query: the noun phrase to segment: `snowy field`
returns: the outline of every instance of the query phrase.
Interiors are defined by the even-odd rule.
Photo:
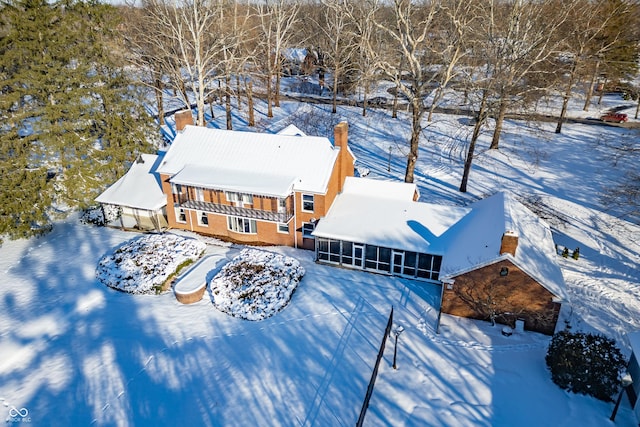
[[[393,339],[389,339],[364,425],[369,426],[637,426],[626,397],[614,423],[608,420],[614,404],[560,390],[551,381],[543,359],[550,338],[533,332],[504,337],[487,323],[443,316],[439,335],[435,330],[440,291],[438,286],[314,264],[312,252],[285,248],[269,249],[297,259],[306,272],[285,309],[264,321],[251,322],[229,316],[213,308],[209,294],[193,305],[180,305],[171,292],[160,295],[133,295],[110,289],[95,278],[98,261],[137,234],[80,224],[75,214],[43,238],[5,242],[0,252],[0,418],[13,426],[16,412],[32,425],[61,426],[353,426],[358,417],[389,312],[394,307],[394,329],[403,326],[398,349],[398,370],[392,369]],[[482,136],[466,194],[458,193],[465,147],[472,129],[455,116],[437,115],[426,128],[416,174],[422,201],[462,205],[507,188],[539,210],[552,225],[558,245],[580,248],[581,259],[560,259],[573,305],[561,315],[577,330],[601,332],[615,339],[626,355],[630,354],[625,332],[640,330],[640,227],[615,218],[616,211],[605,213],[598,196],[620,180],[638,157],[616,155],[613,147],[640,140],[640,131],[608,126],[565,124],[562,135],[554,134],[555,125],[506,121],[500,151],[489,151],[490,132]],[[329,107],[285,102],[272,120],[260,113],[258,128],[275,131],[293,122],[306,132],[330,136],[335,122],[348,120],[350,141],[359,169],[374,178],[403,179],[410,122],[391,119],[388,110],[371,111],[363,119],[360,109],[343,107],[333,116]],[[218,270],[240,253],[243,247],[211,244],[212,239],[202,239]],[[591,111],[626,104],[613,95]],[[218,108],[213,126],[225,127],[223,111]],[[246,129],[242,115],[235,118],[235,130]],[[576,118],[582,105],[578,99],[573,107]]]

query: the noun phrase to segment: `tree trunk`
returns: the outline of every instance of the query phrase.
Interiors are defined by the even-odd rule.
[[[365,117],[366,117],[367,108],[368,92],[368,85],[365,84],[364,90],[363,93],[363,97],[362,116]]]
[[[635,116],[635,117],[633,118],[638,119],[640,111],[640,92],[638,95]]]
[[[269,71],[267,74],[266,84],[267,98],[267,117],[272,118],[273,118],[272,100],[273,98],[272,89],[271,74]]]
[[[163,87],[161,79],[157,76],[154,80],[154,84],[155,94],[157,106],[157,110],[159,125],[161,126],[165,124],[164,112],[163,91]]]
[[[230,78],[226,76],[225,80],[226,88],[225,98],[226,110],[226,126],[227,130],[231,130],[233,129],[232,125],[231,102],[231,97]]]
[[[417,96],[412,100],[412,131],[410,143],[410,151],[407,158],[407,164],[405,176],[405,182],[410,183],[414,183],[414,176],[415,166],[418,160],[419,146],[419,141],[422,129],[421,124],[422,115],[424,110],[421,109],[421,97]]]
[[[591,80],[587,89],[586,97],[585,102],[583,109],[583,111],[588,111],[593,93],[594,86],[596,81],[599,69],[600,61],[598,60],[597,59],[594,69]]]
[[[560,115],[555,132],[555,133],[559,134],[562,130],[562,126],[565,119],[566,114],[569,100],[571,95],[578,63],[574,63],[571,72],[564,97],[563,98],[563,102]]]
[[[474,154],[476,142],[480,134],[481,127],[486,118],[486,104],[487,92],[484,91],[479,111],[476,120],[472,136],[465,161],[462,180],[459,190],[461,192],[466,192],[466,191]]]
[[[499,142],[502,129],[507,108],[507,104],[503,99],[500,103],[494,131],[491,143],[489,149],[499,149]]]
[[[338,79],[338,74],[337,70],[334,69],[333,88],[332,108],[332,112],[333,114],[337,113],[337,95],[338,89],[337,91]]]
[[[439,85],[434,95],[431,106],[430,107],[427,119],[428,122],[431,122],[432,120],[433,113],[441,96],[442,96],[443,90],[441,85]]]
[[[602,99],[606,84],[607,84],[607,80],[605,77],[604,83],[603,81],[601,89],[599,92],[598,105],[601,105]]]
[[[237,107],[239,111],[241,111],[242,105],[241,93],[240,76],[238,73],[236,76],[236,88],[237,94],[236,92],[237,98]]]
[[[248,124],[251,128],[255,126],[255,119],[254,108],[252,88],[252,81],[250,76],[248,83],[249,84],[246,84],[248,108]]]
[[[281,68],[279,62],[276,66],[276,78],[274,96],[274,106],[276,107],[280,107],[280,98],[281,76]]]

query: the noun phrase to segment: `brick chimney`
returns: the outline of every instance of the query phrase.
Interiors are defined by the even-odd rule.
[[[337,166],[339,169],[339,185],[338,192],[341,192],[346,178],[348,176],[354,176],[354,159],[348,148],[348,123],[344,121],[336,125],[334,129],[334,146],[340,148],[340,152],[337,161]]]
[[[511,254],[512,256],[516,256],[516,251],[518,244],[518,236],[514,232],[508,231],[503,234],[501,241],[500,253],[501,255],[507,253]]]
[[[176,112],[174,116],[175,120],[176,127],[176,131],[180,132],[188,125],[192,125],[194,124],[193,120],[193,116],[191,110],[187,109],[188,110],[184,110]]]

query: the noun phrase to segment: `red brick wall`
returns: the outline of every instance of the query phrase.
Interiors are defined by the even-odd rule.
[[[450,285],[444,284],[441,308],[442,312],[459,316],[479,319],[490,320],[485,312],[473,307],[461,298],[460,293],[472,293],[476,300],[491,300],[495,302],[497,311],[501,313],[496,320],[501,323],[514,327],[515,320],[520,319],[525,320],[525,329],[536,331],[551,335],[554,331],[561,305],[552,301],[553,295],[533,279],[509,261],[505,260],[455,277],[455,281],[450,290]],[[503,267],[508,269],[508,274],[504,276],[499,275]]]

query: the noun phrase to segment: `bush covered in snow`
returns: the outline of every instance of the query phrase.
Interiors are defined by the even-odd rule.
[[[551,372],[552,380],[562,388],[574,392],[593,396],[604,401],[611,401],[614,394],[618,392],[621,384],[620,377],[627,364],[622,354],[612,339],[599,335],[561,331],[553,336],[546,357],[546,362]]]
[[[96,225],[103,226],[110,222],[115,220],[119,217],[121,213],[119,207],[112,205],[105,205],[101,206],[95,206],[87,208],[83,211],[80,219],[83,223]]]
[[[181,267],[198,259],[205,250],[206,245],[199,241],[171,234],[149,234],[126,242],[119,247],[111,254],[105,256],[99,261],[96,273],[97,278],[109,287],[136,294],[154,294]]]
[[[239,255],[226,265],[222,269],[210,282],[214,306],[221,311],[232,316],[250,320],[262,320],[275,314],[287,305],[298,283],[306,272],[294,258],[270,252],[256,249],[244,249]]]

